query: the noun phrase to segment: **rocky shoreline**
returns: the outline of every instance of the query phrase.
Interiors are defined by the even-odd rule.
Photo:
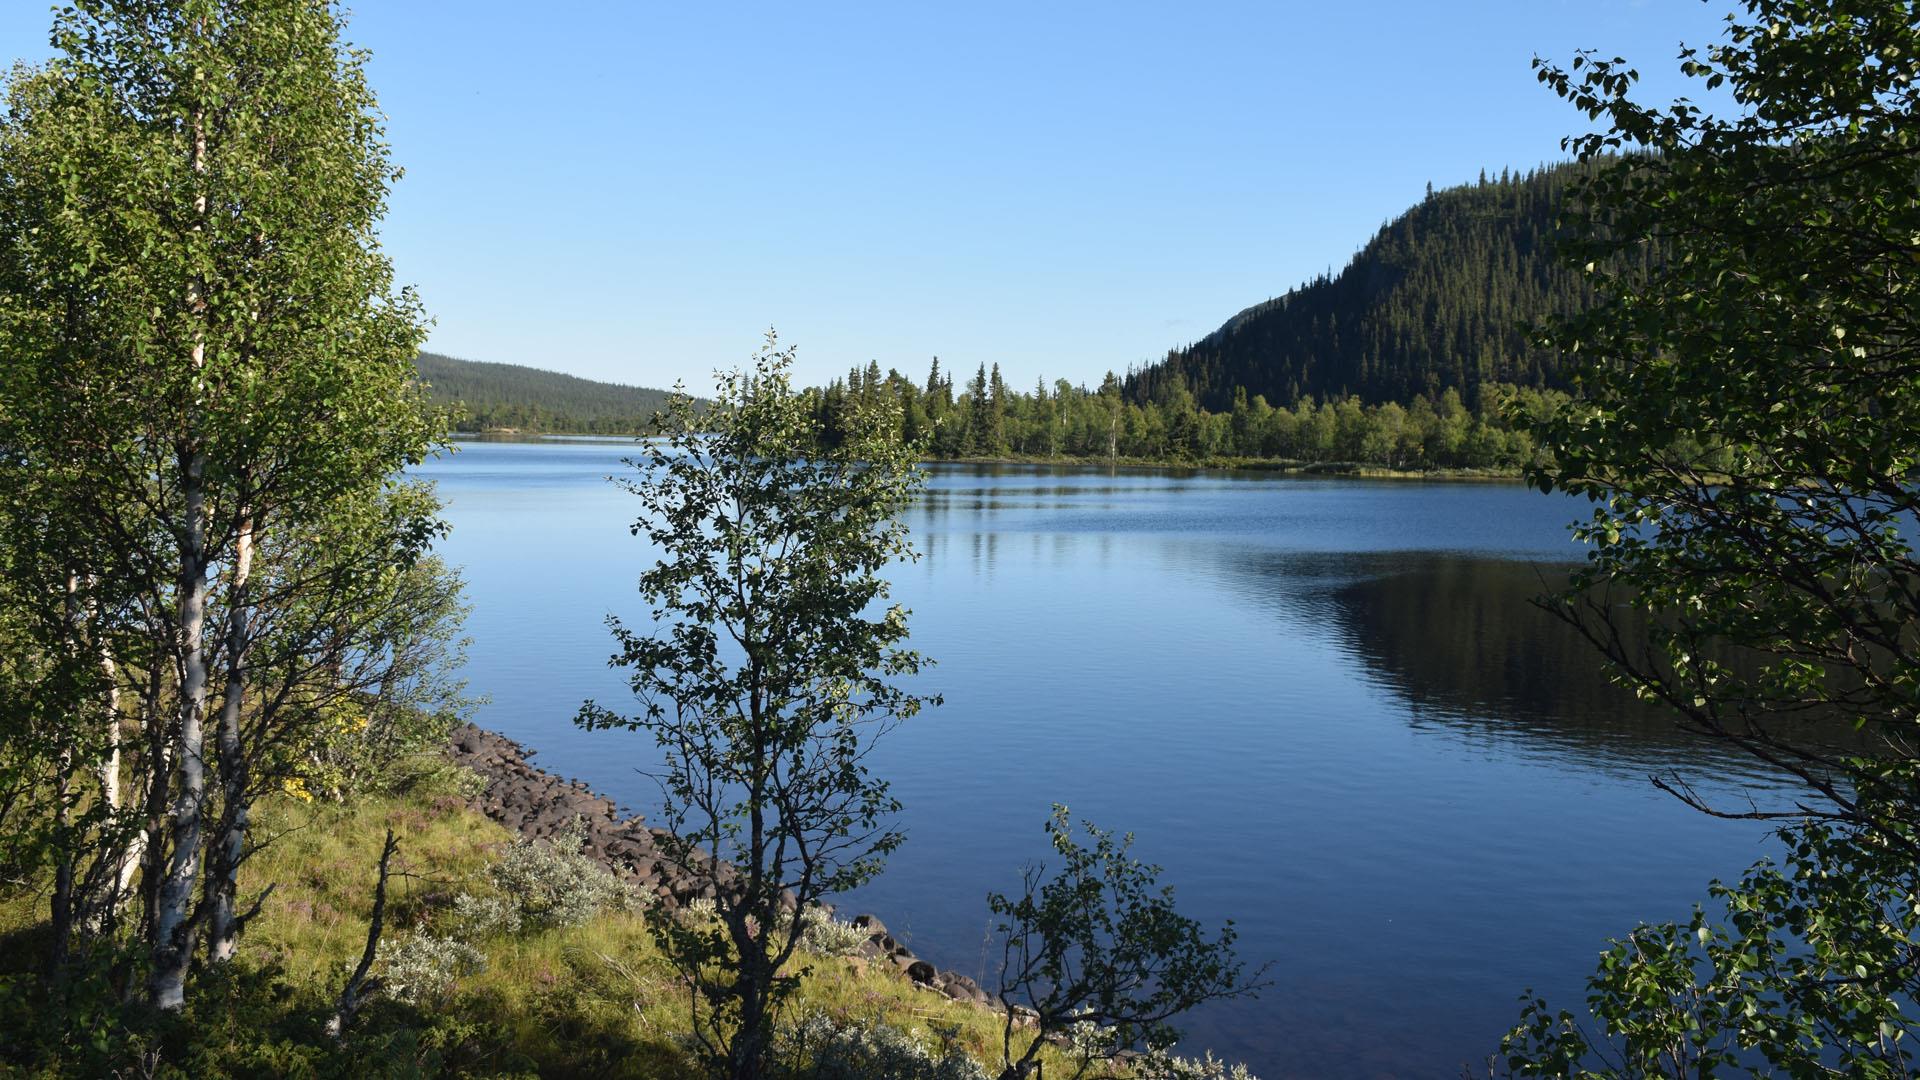
[[[667,831],[647,826],[641,816],[620,817],[618,804],[576,781],[565,779],[530,763],[533,751],[506,737],[468,724],[455,729],[450,740],[452,760],[480,775],[486,788],[469,802],[472,808],[528,839],[546,839],[578,829],[584,833],[583,851],[641,892],[649,894],[671,910],[692,901],[716,896],[715,884],[675,863],[660,842]],[[894,938],[876,915],[860,913],[851,924],[869,933],[858,951],[880,970],[890,970],[919,987],[954,1001],[1003,1010],[1005,1005],[964,974],[939,969]],[[732,873],[725,865],[717,876],[724,882]],[[1016,1017],[1025,1010],[1014,1006]]]

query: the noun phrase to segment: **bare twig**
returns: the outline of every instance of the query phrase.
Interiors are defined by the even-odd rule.
[[[366,945],[358,965],[344,986],[335,1012],[326,1025],[326,1034],[335,1039],[341,1038],[359,1009],[379,988],[379,979],[369,979],[369,972],[376,958],[384,924],[390,861],[399,846],[390,827],[386,833],[378,868],[378,876]]]

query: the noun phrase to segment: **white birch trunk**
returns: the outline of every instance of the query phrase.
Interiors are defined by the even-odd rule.
[[[175,1012],[183,1008],[185,983],[194,950],[194,925],[190,916],[198,877],[206,787],[203,728],[208,694],[208,668],[204,625],[209,589],[206,574],[213,560],[208,550],[207,461],[205,450],[197,446],[182,450],[178,459],[184,519],[178,544],[179,570],[173,631],[180,667],[178,722],[173,752],[176,789],[168,815],[170,846],[157,892],[148,993],[152,1006]],[[192,165],[196,186],[202,185],[208,169],[205,116],[196,111],[192,118]],[[188,283],[186,298],[189,314],[204,320],[208,307],[204,282],[197,278]],[[189,359],[197,382],[207,363],[204,323],[193,340]],[[204,189],[197,191],[193,206],[199,219],[205,220],[208,204]],[[198,428],[195,406],[189,406],[189,427]],[[198,430],[189,430],[188,439],[198,438]]]
[[[170,808],[170,847],[159,889],[148,998],[156,1008],[176,1011],[184,1006],[184,985],[195,944],[190,917],[198,874],[206,784],[203,725],[208,694],[208,666],[204,636],[206,607],[208,599],[204,477],[205,461],[203,453],[188,461],[184,494],[188,521],[179,551],[182,567],[178,590],[175,624],[181,669],[174,761],[176,792]]]
[[[239,928],[237,916],[238,872],[243,855],[250,812],[249,777],[241,743],[241,724],[249,641],[247,592],[255,546],[253,519],[243,518],[236,535],[233,567],[230,581],[226,634],[227,663],[226,684],[218,720],[217,747],[224,811],[222,833],[217,839],[209,883],[210,919],[209,955],[214,962],[226,962],[234,956]]]

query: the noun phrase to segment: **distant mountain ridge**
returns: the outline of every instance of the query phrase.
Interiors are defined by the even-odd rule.
[[[1533,346],[1527,329],[1546,317],[1581,311],[1595,301],[1587,276],[1560,262],[1552,244],[1570,187],[1590,166],[1568,163],[1429,192],[1422,201],[1383,226],[1338,274],[1326,275],[1234,313],[1212,333],[1126,375],[1126,395],[1138,404],[1168,404],[1182,387],[1201,408],[1213,413],[1230,412],[1239,393],[1290,408],[1308,396],[1322,402],[1349,397],[1368,404],[1402,403],[1455,391],[1474,408],[1483,384],[1566,390],[1566,367],[1561,356]],[[515,364],[474,362],[423,351],[418,365],[436,400],[459,405],[469,429],[594,434],[641,434],[667,399],[667,391],[596,381]]]
[[[1308,395],[1323,400],[1351,395],[1367,402],[1404,402],[1454,389],[1471,401],[1482,383],[1566,388],[1563,359],[1531,344],[1524,328],[1546,316],[1578,311],[1595,301],[1585,276],[1556,259],[1551,244],[1569,187],[1587,167],[1564,164],[1427,193],[1427,198],[1381,228],[1344,269],[1243,309],[1207,336],[1129,374],[1126,386],[1135,401],[1159,400],[1176,384],[1184,385],[1205,409],[1228,410],[1237,389],[1286,405]]]
[[[515,364],[465,360],[421,351],[415,364],[434,401],[459,408],[463,430],[585,434],[639,434],[651,430],[653,417],[665,404],[669,391],[586,379],[572,375]]]

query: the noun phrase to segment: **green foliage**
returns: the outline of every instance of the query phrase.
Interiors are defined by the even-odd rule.
[[[513,364],[468,361],[422,351],[416,360],[420,378],[426,383],[431,401],[456,410],[463,430],[629,435],[651,432],[655,415],[667,405],[667,391],[597,381]]]
[[[255,592],[278,601],[257,609],[249,667],[263,704],[253,714],[249,735],[262,752],[254,770],[263,784],[338,801],[351,791],[388,790],[421,780],[417,773],[445,767],[444,742],[469,703],[454,672],[464,663],[466,642],[458,633],[467,611],[459,575],[430,551],[446,531],[437,497],[427,484],[391,480],[366,497],[337,499],[320,519],[294,535],[269,535],[262,544]]]
[[[234,962],[199,971],[183,1018],[159,1017],[125,995],[140,984],[139,955],[107,952],[80,957],[58,988],[40,975],[36,944],[45,929],[45,906],[23,898],[0,902],[0,1074],[91,1078],[115,1075],[215,1078],[284,1075],[351,1078],[592,1076],[621,1080],[682,1080],[696,1069],[677,1039],[692,1023],[688,990],[676,966],[656,950],[646,912],[609,908],[584,924],[510,936],[478,931],[444,901],[455,882],[494,900],[488,870],[509,838],[503,829],[426,784],[397,796],[360,795],[342,804],[277,797],[262,801],[259,828],[279,838],[247,863],[248,883],[278,882]],[[886,965],[815,956],[795,995],[795,1013],[831,1017],[832,1026],[887,1025],[907,1032],[936,1058],[954,1052],[986,1061],[999,1039],[996,1013],[927,994]],[[389,895],[390,933],[418,932],[465,943],[485,954],[485,968],[460,975],[430,1009],[376,996],[339,1043],[323,1034],[345,974],[365,942],[375,866],[388,828],[405,836]],[[1068,1059],[1051,1047],[1046,1057],[1049,1076]]]
[[[1675,1078],[1742,1074],[1801,1076],[1907,1077],[1920,1065],[1914,1004],[1920,1000],[1920,876],[1907,845],[1873,832],[1811,822],[1782,831],[1789,846],[1783,866],[1759,863],[1736,886],[1714,885],[1715,913],[1697,907],[1689,923],[1642,926],[1607,950],[1589,984],[1590,1025],[1534,996],[1526,998],[1523,1019],[1502,1044],[1503,1065],[1512,1075],[1581,1078],[1612,1076]]]
[[[0,544],[20,601],[65,620],[67,640],[37,632],[11,663],[87,660],[95,685],[72,697],[59,745],[38,746],[32,724],[8,716],[6,766],[25,758],[54,763],[29,804],[55,832],[53,968],[70,942],[132,926],[148,939],[154,1003],[177,1010],[202,936],[213,961],[228,959],[245,920],[236,874],[251,852],[250,809],[261,793],[311,784],[334,791],[365,777],[378,756],[431,737],[416,728],[458,587],[425,556],[436,531],[432,498],[390,480],[437,445],[443,421],[426,403],[412,366],[425,322],[416,296],[395,286],[377,231],[395,175],[361,53],[345,45],[337,6],[300,0],[81,0],[55,12],[51,64],[12,74],[0,130],[0,520]],[[141,889],[130,893],[137,849],[147,861]],[[105,808],[91,821],[73,813],[80,806]],[[146,910],[122,920],[129,898]]]
[[[197,979],[195,996],[183,1013],[174,1016],[129,1006],[106,958],[92,957],[70,969],[70,978],[55,987],[18,975],[0,975],[0,1022],[9,1036],[0,1042],[0,1069],[10,1076],[88,1080],[104,1076],[138,1076],[180,1080],[230,1077],[297,1076],[322,1080],[445,1075],[449,1049],[475,1039],[474,1026],[455,1017],[439,1017],[417,1025],[386,1024],[340,1043],[321,1036],[316,1012],[325,1005],[315,986],[298,984],[274,966],[235,965],[217,969]]]
[[[639,909],[642,905],[632,889],[584,852],[584,836],[578,830],[543,840],[515,839],[500,861],[488,869],[488,876],[511,908],[511,915],[502,919],[507,929],[579,926],[606,910]]]
[[[1571,255],[1603,297],[1592,311],[1555,322],[1541,342],[1582,356],[1581,395],[1539,421],[1551,459],[1530,473],[1537,486],[1587,495],[1595,510],[1576,530],[1593,551],[1557,610],[1602,649],[1622,681],[1699,733],[1741,747],[1802,783],[1790,806],[1740,809],[1736,816],[1784,819],[1785,866],[1760,865],[1687,924],[1643,927],[1608,950],[1589,988],[1590,1025],[1533,999],[1505,1048],[1511,1072],[1550,1076],[1913,1075],[1920,859],[1920,759],[1913,750],[1920,705],[1920,595],[1912,542],[1920,515],[1920,370],[1914,299],[1920,280],[1919,118],[1920,28],[1908,4],[1876,0],[1747,0],[1719,45],[1681,51],[1682,73],[1730,91],[1738,110],[1721,118],[1684,99],[1662,109],[1631,100],[1638,74],[1623,61],[1582,53],[1566,68],[1540,64],[1540,79],[1603,128],[1568,142],[1595,170],[1582,186]],[[1808,720],[1853,723],[1869,745],[1861,754],[1837,750]],[[1622,632],[1622,601],[1647,627],[1644,647]],[[1680,781],[1660,781],[1691,804],[1711,811]]]
[[[843,957],[856,955],[870,937],[869,931],[835,919],[824,908],[810,907],[800,913],[802,948],[813,954],[826,957]]]
[[[1630,101],[1631,69],[1582,54],[1570,72],[1543,66],[1541,79],[1612,130],[1576,141],[1584,157],[1638,151],[1596,172],[1584,191],[1588,236],[1573,253],[1592,264],[1606,301],[1591,313],[1556,325],[1545,337],[1584,355],[1583,395],[1541,422],[1554,462],[1530,473],[1537,486],[1587,495],[1595,511],[1576,532],[1593,550],[1577,587],[1610,584],[1654,616],[1652,650],[1607,649],[1619,672],[1645,696],[1666,702],[1699,730],[1746,747],[1797,774],[1828,812],[1859,821],[1868,802],[1910,824],[1920,820],[1907,749],[1920,717],[1920,656],[1913,651],[1920,610],[1912,535],[1920,516],[1920,364],[1914,321],[1920,203],[1912,196],[1920,136],[1912,78],[1920,72],[1920,31],[1905,4],[1753,0],[1720,46],[1682,54],[1685,72],[1732,89],[1744,110],[1724,120],[1683,102],[1661,110]],[[1840,761],[1799,736],[1804,715],[1839,716],[1886,739],[1881,761]],[[1642,279],[1605,271],[1610,255],[1666,244],[1673,254]],[[1606,646],[1608,611],[1569,597],[1562,610]],[[1745,662],[1717,660],[1732,648]]]
[[[510,936],[520,932],[524,924],[524,918],[519,904],[513,898],[494,895],[480,895],[464,892],[456,896],[438,923],[451,929],[453,935],[464,940],[482,940],[499,936]]]
[[[1587,276],[1555,259],[1559,209],[1591,165],[1569,164],[1490,178],[1483,174],[1477,183],[1430,192],[1425,200],[1383,227],[1337,276],[1325,276],[1237,314],[1214,333],[1129,376],[1128,395],[1137,402],[1161,401],[1175,388],[1187,390],[1205,408],[1223,413],[1239,392],[1276,402],[1351,397],[1374,403],[1436,400],[1448,389],[1477,404],[1483,389],[1502,382],[1532,389],[1567,388],[1564,352],[1529,340],[1527,329],[1543,317],[1581,312],[1594,298]]]
[[[464,802],[472,802],[485,792],[487,779],[466,766],[448,759],[443,745],[431,749],[425,748],[389,763],[381,776],[384,782],[369,785],[361,794],[401,795],[425,792],[448,797]]]
[[[1128,400],[1113,375],[1096,392],[1061,381],[1026,394],[1013,392],[983,368],[957,398],[937,362],[924,388],[892,370],[882,377],[875,364],[808,394],[823,444],[874,436],[866,429],[884,409],[891,417],[882,433],[933,458],[1089,459],[1184,463],[1274,461],[1308,464],[1335,463],[1407,470],[1440,468],[1514,471],[1538,457],[1532,435],[1509,420],[1511,412],[1538,412],[1566,399],[1562,392],[1485,383],[1472,410],[1452,388],[1432,399],[1416,396],[1408,408],[1392,402],[1364,406],[1358,398],[1297,399],[1291,407],[1237,391],[1227,412],[1207,412],[1179,382],[1166,382],[1147,400]]]
[[[397,940],[382,943],[379,964],[384,992],[408,1004],[441,1005],[449,997],[459,979],[485,970],[485,954],[469,942],[417,931],[403,934]]]
[[[1200,1058],[1183,1058],[1164,1051],[1152,1051],[1131,1062],[1130,1073],[1133,1080],[1259,1080],[1243,1066],[1219,1061],[1209,1051]]]
[[[783,1035],[780,1057],[796,1064],[779,1074],[797,1080],[990,1080],[990,1074],[974,1060],[949,1043],[934,1046],[924,1033],[904,1031],[885,1022],[869,1021],[840,1024],[819,1013],[810,1015]]]
[[[760,1074],[771,1046],[774,1017],[798,980],[783,969],[801,943],[800,922],[784,915],[868,880],[901,838],[888,821],[898,806],[865,763],[873,738],[933,700],[895,685],[921,669],[923,660],[906,647],[906,611],[890,605],[882,569],[913,554],[900,518],[921,480],[910,453],[887,435],[898,421],[882,402],[855,410],[844,440],[825,448],[805,398],[791,387],[792,349],[778,350],[771,334],[750,372],[722,373],[710,409],[677,392],[663,417],[663,437],[647,446],[626,486],[642,503],[634,528],[660,555],[640,579],[640,592],[654,607],[644,630],[610,622],[642,712],[629,718],[589,702],[579,716],[587,728],[626,727],[652,732],[665,760],[661,771],[667,855],[703,879],[716,903],[717,921],[655,919],[662,949],[677,961],[705,1007],[694,1030],[714,1069],[739,1078]]]
[[[1532,340],[1527,329],[1545,316],[1577,314],[1595,302],[1591,276],[1554,258],[1558,215],[1572,190],[1601,165],[1584,161],[1440,191],[1385,227],[1337,277],[1326,277],[1239,313],[1212,335],[1122,379],[1110,375],[1098,389],[1042,381],[1030,394],[1012,391],[985,365],[958,391],[936,361],[924,384],[870,364],[816,391],[815,416],[829,444],[853,431],[846,414],[888,397],[899,407],[898,439],[937,458],[1018,457],[1180,462],[1247,460],[1353,464],[1405,470],[1462,469],[1510,471],[1544,463],[1530,429],[1510,416],[1551,410],[1571,385],[1561,346]],[[1605,265],[1626,274],[1640,273],[1665,250],[1656,244],[1605,256]]]
[[[1062,864],[1050,877],[1038,866],[1025,871],[1023,893],[1014,899],[996,892],[988,898],[1001,942],[1000,998],[1029,1008],[1034,1022],[1024,1047],[1015,1051],[1015,1013],[1008,1011],[1003,1033],[1004,1078],[1012,1080],[1029,1075],[1049,1034],[1082,1032],[1081,1074],[1111,1054],[1138,1047],[1165,1051],[1179,1038],[1170,1019],[1203,1003],[1250,994],[1257,989],[1232,951],[1236,935],[1230,921],[1210,940],[1199,923],[1175,910],[1172,886],[1158,886],[1159,868],[1131,857],[1131,834],[1120,838],[1083,822],[1087,843],[1078,840],[1066,807],[1056,805],[1045,829]]]

